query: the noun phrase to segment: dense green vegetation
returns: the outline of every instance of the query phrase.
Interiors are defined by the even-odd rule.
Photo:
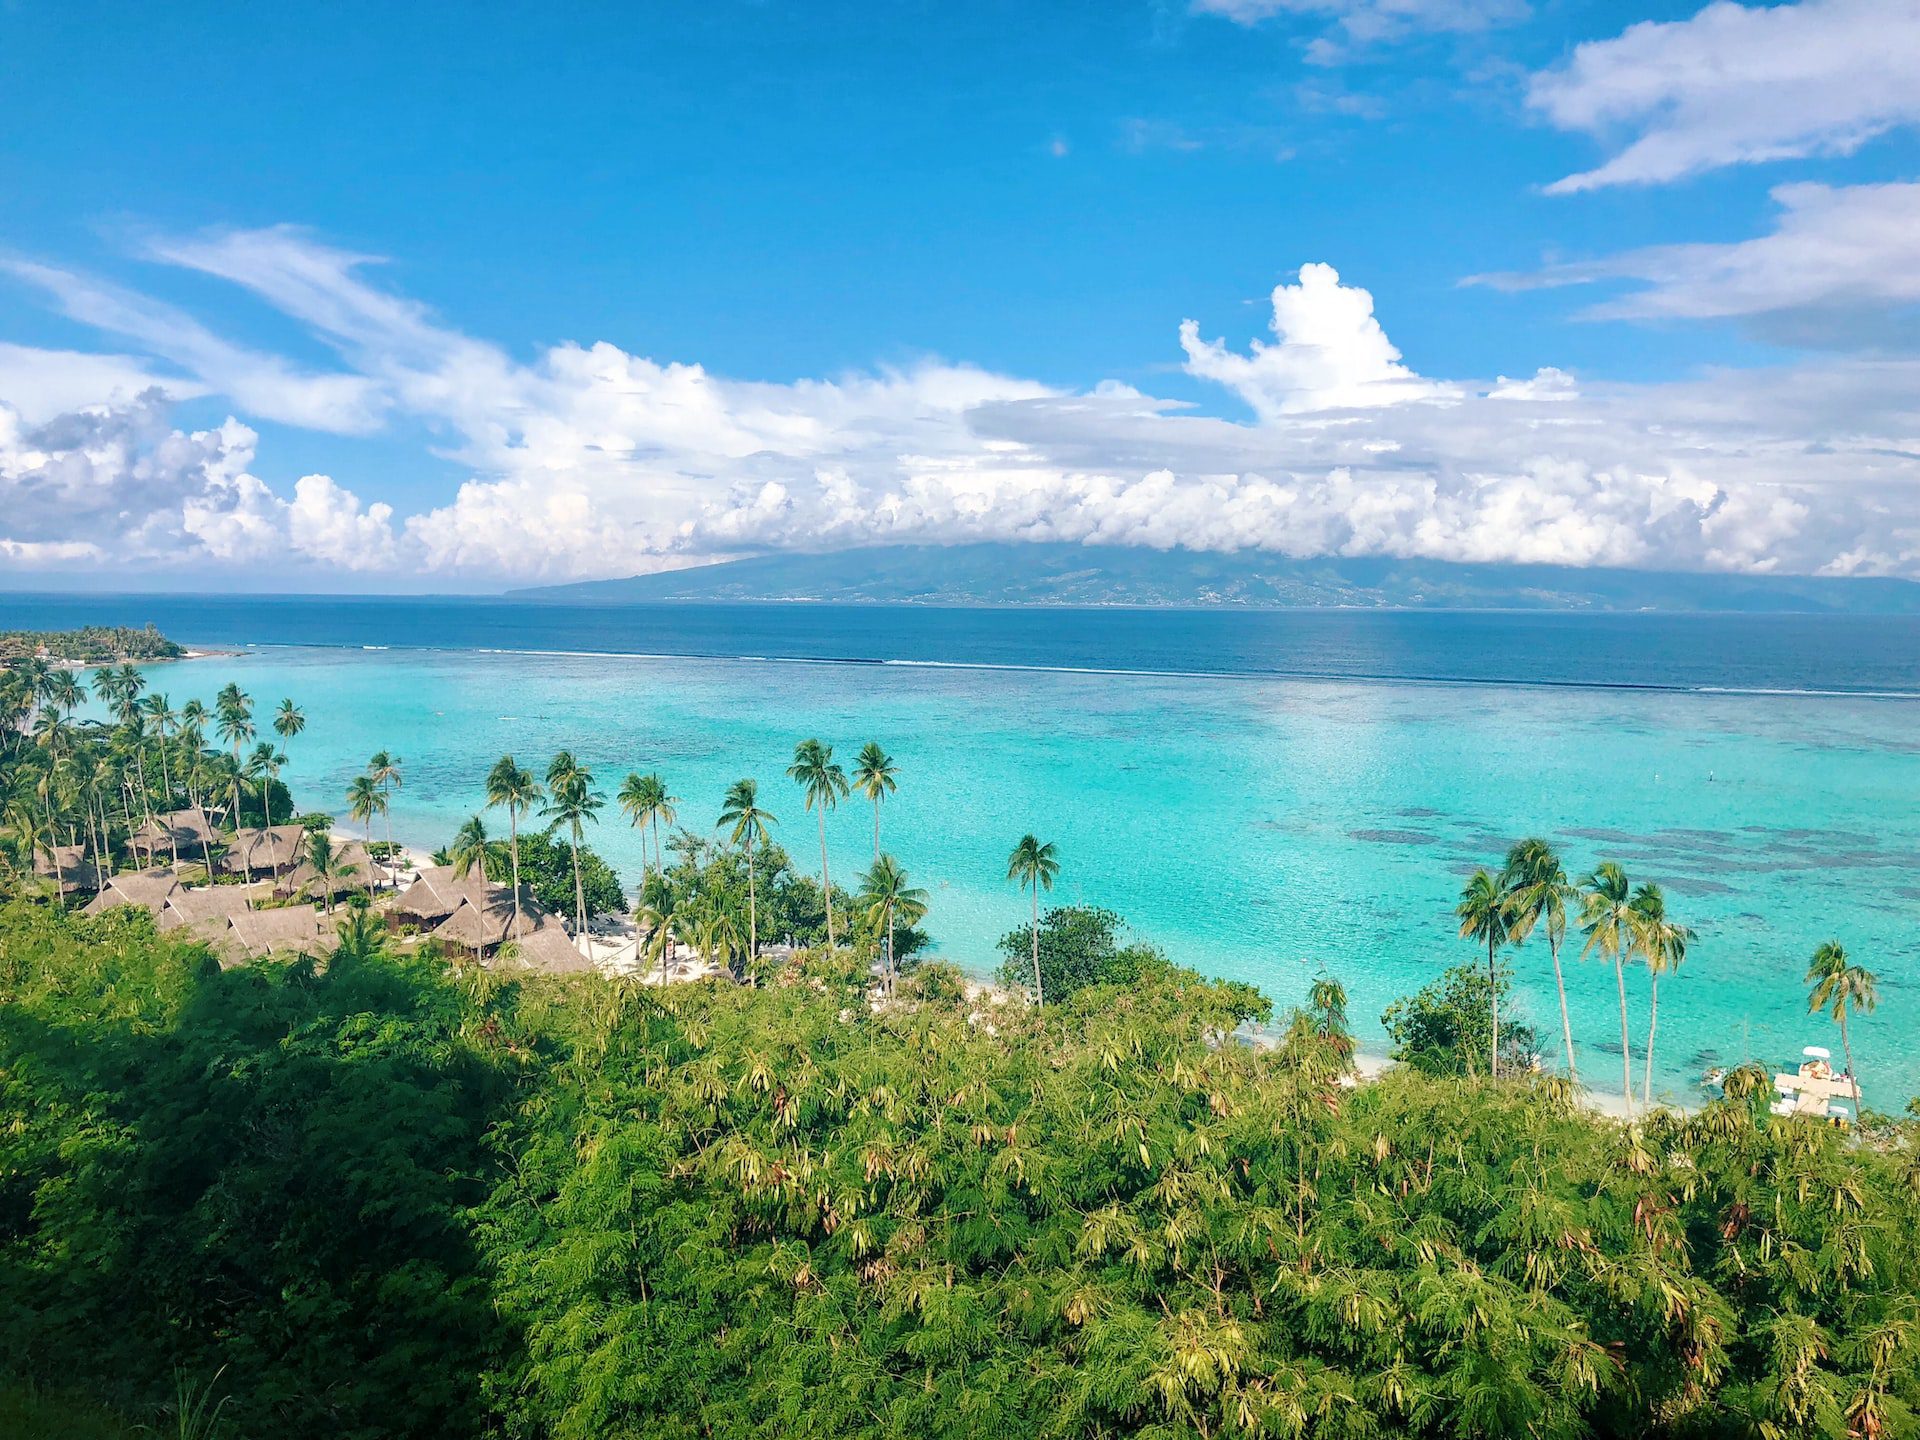
[[[150,624],[140,629],[122,626],[88,626],[66,631],[38,631],[12,630],[0,631],[0,665],[21,665],[43,655],[51,660],[83,664],[98,664],[178,658],[186,653],[183,647],[165,637]]]
[[[1920,1391],[1920,1149],[1910,1125],[1865,1146],[1827,1125],[1768,1117],[1741,1074],[1726,1101],[1626,1128],[1580,1110],[1561,1079],[1444,1079],[1408,1067],[1348,1089],[1338,988],[1325,981],[1271,1051],[1223,1042],[1244,997],[1166,964],[979,1023],[946,967],[923,964],[878,1011],[859,1002],[880,981],[859,964],[818,955],[754,988],[715,983],[654,991],[594,978],[508,980],[383,953],[368,931],[325,961],[223,970],[127,911],[95,921],[17,902],[0,910],[0,1280],[0,1406],[78,1414],[32,1395],[82,1392],[133,1423],[171,1427],[181,1395],[222,1397],[229,1436],[1162,1435],[1913,1435]]]

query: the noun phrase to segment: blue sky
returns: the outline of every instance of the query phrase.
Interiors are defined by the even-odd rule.
[[[0,580],[77,586],[271,555],[315,587],[464,589],[681,564],[770,548],[989,537],[1719,568],[1920,569],[1908,358],[1914,210],[1920,11],[1914,0],[1815,0],[1764,8],[1462,0],[1208,0],[1180,3],[873,5],[168,7],[0,1],[0,337],[1,493],[18,492]],[[1494,403],[1500,380],[1548,369],[1552,425]],[[1272,331],[1275,285],[1297,287],[1295,352],[1236,369]],[[1228,361],[1181,347],[1189,318]],[[1627,156],[1585,189],[1548,188]],[[1701,414],[1714,428],[1644,446]],[[1315,262],[1339,273],[1309,290],[1298,271]],[[308,392],[354,392],[347,416]],[[1765,248],[1797,203],[1801,230]],[[176,341],[189,324],[222,349]]]

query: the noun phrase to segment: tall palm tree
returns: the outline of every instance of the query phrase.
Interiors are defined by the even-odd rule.
[[[1611,961],[1615,970],[1621,1026],[1624,1099],[1630,1119],[1634,1110],[1627,1000],[1624,978],[1624,963],[1634,949],[1635,919],[1632,911],[1630,882],[1621,866],[1611,861],[1600,864],[1585,881],[1581,895],[1581,928],[1588,938],[1582,955],[1597,952]]]
[[[749,920],[748,957],[750,962],[757,958],[757,903],[755,850],[768,841],[768,827],[778,822],[775,816],[757,807],[757,782],[749,777],[735,782],[728,790],[718,822],[720,827],[730,827],[729,841],[744,848],[749,878]]]
[[[366,847],[370,853],[372,844],[371,831],[373,816],[387,814],[388,802],[386,794],[368,773],[353,778],[348,791],[348,807],[350,816],[363,824]],[[370,902],[373,894],[372,868],[369,864],[365,888]]]
[[[640,787],[643,793],[643,802],[636,816],[636,824],[643,821],[652,834],[655,866],[664,869],[664,861],[660,832],[662,826],[671,827],[677,822],[677,797],[671,796],[662,777],[656,771],[640,777]],[[643,835],[643,884],[646,877],[644,833]]]
[[[869,741],[859,752],[852,775],[853,787],[872,802],[874,811],[873,844],[875,863],[881,858],[880,841],[880,818],[881,802],[897,790],[897,766],[877,742]]]
[[[806,809],[817,811],[818,817],[822,864],[822,884],[829,952],[836,946],[825,823],[827,812],[849,794],[849,785],[843,768],[832,760],[832,748],[816,738],[802,741],[795,747],[794,758],[786,773],[804,789]]]
[[[245,694],[236,683],[229,682],[216,696],[216,733],[231,746],[233,760],[231,824],[237,840],[241,824],[240,803],[241,747],[252,740],[255,732],[251,717],[252,698]],[[251,884],[250,867],[243,857],[243,867]]]
[[[159,742],[165,810],[171,811],[174,807],[174,793],[172,788],[169,755],[171,730],[178,718],[164,694],[154,692],[147,697],[142,706],[146,722],[153,730]]]
[[[1515,945],[1523,944],[1537,925],[1544,930],[1548,941],[1556,985],[1569,1080],[1578,1085],[1578,1076],[1560,954],[1567,927],[1567,901],[1575,896],[1561,863],[1548,841],[1529,837],[1511,847],[1500,881],[1510,900],[1510,938]]]
[[[306,719],[303,713],[289,697],[282,700],[276,712],[273,724],[274,731],[285,741],[289,741],[299,736],[306,726]]]
[[[657,774],[641,775],[637,772],[628,772],[615,794],[616,805],[629,819],[630,825],[641,833],[643,864],[642,893],[651,874],[652,866],[648,848],[648,829],[665,797],[665,789]]]
[[[497,760],[485,780],[488,808],[503,807],[508,810],[510,829],[511,880],[513,889],[514,920],[513,937],[518,940],[523,932],[518,837],[518,818],[544,798],[544,791],[533,775],[518,765],[510,753]]]
[[[1871,1013],[1877,1006],[1877,979],[1873,973],[1852,963],[1840,942],[1831,940],[1821,944],[1812,957],[1805,978],[1813,987],[1809,996],[1809,1014],[1828,1009],[1839,1025],[1849,1077],[1854,1084],[1856,1111],[1864,1108],[1860,1084],[1851,1053],[1848,1023],[1849,1013]]]
[[[890,855],[883,854],[864,875],[859,896],[868,922],[876,927],[876,934],[884,938],[885,983],[888,996],[893,996],[897,974],[894,935],[896,921],[912,926],[925,916],[928,908],[927,891],[910,886],[907,873]]]
[[[382,749],[371,757],[368,766],[368,776],[375,781],[390,802],[391,791],[402,787],[401,759]],[[390,804],[382,809],[386,819],[387,864],[391,870],[394,864]]]
[[[1650,976],[1650,1017],[1645,1050],[1642,1102],[1650,1107],[1658,1008],[1658,987],[1660,975],[1683,964],[1693,931],[1668,917],[1662,887],[1649,882],[1639,886],[1632,899],[1634,947],[1644,960]]]
[[[1510,939],[1510,913],[1507,896],[1497,878],[1485,868],[1479,868],[1472,874],[1462,891],[1455,912],[1460,922],[1459,937],[1486,942],[1490,986],[1489,997],[1492,1026],[1490,1068],[1493,1078],[1498,1079],[1500,1071],[1499,977],[1497,971],[1496,950]]]
[[[323,830],[309,833],[306,838],[305,861],[312,874],[302,887],[303,892],[310,892],[318,884],[326,915],[331,916],[334,911],[334,897],[344,870],[343,859],[330,834]]]
[[[271,789],[287,760],[286,753],[276,750],[272,743],[263,741],[256,745],[248,759],[246,769],[248,776],[259,783],[262,801],[263,829],[271,829]]]
[[[1026,834],[1015,846],[1009,857],[1007,878],[1030,890],[1032,897],[1031,919],[1032,959],[1036,1008],[1043,1007],[1044,999],[1039,954],[1039,929],[1038,894],[1043,887],[1050,890],[1059,871],[1056,849],[1052,842],[1042,843],[1032,834]]]
[[[597,811],[604,803],[604,796],[593,790],[591,772],[577,762],[570,752],[564,750],[557,753],[550,764],[546,778],[550,802],[542,812],[542,817],[568,825],[576,890],[577,935],[585,936],[587,923],[583,881],[579,855],[583,822],[597,820]]]
[[[488,873],[494,859],[495,843],[489,839],[483,818],[475,814],[462,824],[449,847],[448,858],[457,876],[464,878],[476,868],[480,870],[482,879],[492,879]]]
[[[206,727],[210,717],[205,705],[198,698],[188,700],[181,708],[178,719],[178,732],[183,748],[193,756],[193,770],[196,774],[200,769],[200,752],[204,749]],[[194,789],[191,774],[187,783],[189,801],[197,807],[201,802],[200,794]]]

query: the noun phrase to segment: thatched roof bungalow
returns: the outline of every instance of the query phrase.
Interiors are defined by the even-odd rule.
[[[334,853],[339,869],[332,887],[336,895],[369,888],[375,867],[362,842],[335,839]],[[289,897],[305,894],[315,898],[322,898],[317,872],[306,859],[303,846],[301,857],[295,865],[278,879],[275,889],[277,894]]]
[[[108,877],[100,891],[83,909],[84,914],[97,915],[117,906],[134,905],[145,908],[158,918],[171,897],[182,889],[172,868],[162,867],[143,871],[127,872]]]
[[[229,946],[250,958],[281,952],[316,953],[333,945],[336,931],[332,921],[325,921],[318,911],[306,904],[284,908],[238,912],[229,917]]]
[[[464,877],[457,875],[452,865],[439,865],[422,869],[409,886],[395,897],[387,912],[392,921],[426,927],[437,926],[452,916],[475,889],[486,884],[476,871]]]
[[[597,968],[580,951],[559,920],[548,914],[540,926],[518,940],[503,944],[494,964],[505,967],[517,966],[552,974],[588,973]]]
[[[152,856],[162,851],[198,854],[205,854],[216,838],[216,829],[204,809],[193,807],[153,817],[134,829],[129,836],[129,843],[136,850]]]
[[[515,909],[510,887],[480,882],[470,886],[450,916],[431,932],[432,937],[477,954],[483,954],[500,945],[510,937],[514,925]],[[530,889],[522,886],[520,899],[520,916],[524,935],[529,936],[544,924],[559,924],[534,897]]]
[[[99,873],[89,858],[85,845],[58,845],[36,850],[34,854],[34,872],[47,880],[57,880],[61,895],[98,891],[100,884]]]
[[[300,863],[304,852],[307,831],[300,825],[286,824],[263,828],[248,828],[238,832],[219,864],[222,872],[240,875],[278,875]]]
[[[209,886],[194,888],[180,888],[169,894],[158,920],[158,928],[164,932],[184,930],[195,938],[217,945],[227,937],[233,916],[248,911],[247,890],[234,886]]]

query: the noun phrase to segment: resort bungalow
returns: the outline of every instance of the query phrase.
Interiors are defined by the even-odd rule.
[[[513,937],[515,910],[511,888],[482,881],[472,886],[450,916],[431,932],[431,937],[482,958]],[[541,930],[552,929],[565,935],[564,926],[523,885],[520,898],[521,941],[525,941]]]
[[[304,904],[285,908],[236,912],[229,918],[228,951],[247,958],[257,958],[272,953],[319,953],[335,942],[336,930],[333,920],[325,920],[315,908]]]
[[[289,824],[262,828],[250,828],[239,831],[219,864],[224,873],[258,877],[264,875],[277,877],[300,863],[303,856],[307,831],[301,826]]]
[[[506,942],[496,951],[495,966],[519,966],[552,974],[587,973],[597,968],[580,951],[557,918],[549,915],[539,929],[532,929],[519,940]]]
[[[233,916],[249,909],[245,888],[233,886],[209,886],[196,888],[178,888],[168,895],[158,918],[157,928],[164,933],[183,929],[195,938],[218,946],[226,937]]]
[[[83,909],[84,914],[97,915],[117,906],[136,905],[149,910],[158,920],[170,898],[182,889],[172,868],[160,868],[124,873],[108,877],[99,892]]]
[[[215,841],[216,830],[204,809],[193,807],[153,817],[131,832],[128,843],[136,852],[143,853],[150,861],[163,851],[169,854],[204,856]]]
[[[76,893],[97,891],[99,887],[99,874],[88,856],[84,845],[57,845],[34,851],[34,870],[37,876],[56,881],[62,897]]]
[[[337,869],[332,888],[335,896],[368,889],[373,881],[374,866],[362,842],[335,840],[334,851]],[[316,899],[325,899],[317,872],[306,859],[304,847],[299,860],[276,880],[275,894],[289,898],[304,896]]]
[[[452,865],[440,865],[423,868],[410,885],[395,898],[386,911],[392,924],[410,924],[422,929],[437,927],[451,917],[467,899],[470,890],[487,883],[472,871],[466,876],[457,875]]]

